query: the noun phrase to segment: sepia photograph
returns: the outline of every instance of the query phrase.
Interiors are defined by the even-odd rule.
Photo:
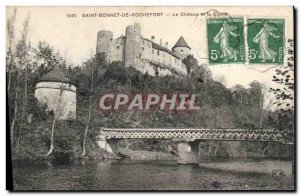
[[[13,191],[195,191],[295,191],[296,159],[295,119],[294,24],[294,6],[6,6],[6,115],[7,189]]]

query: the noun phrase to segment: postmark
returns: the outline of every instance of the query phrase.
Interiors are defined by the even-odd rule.
[[[215,189],[222,188],[222,183],[220,181],[216,180],[214,180],[211,184],[211,186],[215,188]]]
[[[286,176],[284,171],[282,170],[273,170],[272,172],[272,176],[276,181],[276,185],[277,187],[281,187],[282,185],[283,178]]]
[[[243,17],[228,18],[207,19],[207,36],[208,46],[209,64],[222,64],[241,63],[245,63],[245,51],[244,36],[243,27],[244,23]]]
[[[285,19],[275,19],[257,18],[247,19],[247,24],[248,28],[247,32],[248,58],[249,64],[267,64],[282,65],[284,62],[284,48],[285,30],[284,32],[285,26]]]

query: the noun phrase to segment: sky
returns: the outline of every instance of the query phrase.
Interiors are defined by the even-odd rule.
[[[167,42],[170,49],[182,35],[192,49],[192,53],[198,60],[200,64],[207,64],[207,43],[206,18],[193,16],[194,13],[203,13],[215,8],[220,13],[228,13],[232,16],[261,17],[282,17],[286,19],[286,38],[293,38],[293,20],[291,7],[247,7],[246,9],[235,7],[158,7],[155,8],[151,7],[17,7],[17,14],[15,26],[16,30],[16,38],[20,38],[20,32],[22,28],[22,24],[27,14],[30,14],[30,24],[29,39],[34,47],[40,41],[46,41],[63,55],[66,55],[68,63],[78,66],[95,54],[96,46],[97,32],[101,30],[109,30],[113,32],[115,38],[125,34],[126,26],[131,25],[137,22],[141,25],[142,35],[146,38],[150,38],[153,34],[157,43],[162,39],[163,43]],[[226,65],[210,65],[208,66],[212,73],[214,78],[218,79],[222,77],[226,79],[225,85],[230,88],[238,83],[246,87],[251,82],[255,80],[270,86],[274,86],[272,79],[275,72],[276,66],[269,65],[224,64]],[[111,14],[114,13],[154,13],[158,15],[163,12],[163,16],[139,17],[83,17],[83,14],[91,16],[94,14]],[[12,16],[13,7],[7,7],[7,17]],[[68,15],[76,14],[76,17],[68,17]],[[179,14],[179,16],[174,15]]]

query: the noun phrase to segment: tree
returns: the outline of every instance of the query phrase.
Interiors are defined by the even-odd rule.
[[[39,41],[37,50],[35,50],[36,56],[36,60],[39,65],[36,69],[36,77],[39,78],[50,71],[51,70],[55,68],[62,69],[62,72],[65,72],[66,70],[65,60],[60,56],[59,52],[54,52],[52,47],[50,47],[48,43],[44,42],[40,42]],[[56,128],[57,121],[59,120],[63,113],[64,103],[62,97],[63,99],[63,93],[65,89],[67,84],[63,82],[64,80],[64,74],[62,74],[61,79],[61,84],[58,84],[57,88],[59,89],[59,90],[56,95],[57,96],[56,105],[53,111],[53,117],[51,125],[50,147],[45,157],[49,156],[53,152],[54,148],[54,136]]]
[[[186,57],[181,61],[186,65],[187,73],[190,74],[192,69],[197,66],[198,66],[198,60],[193,57],[193,55],[187,55],[187,57]]]
[[[257,127],[259,128],[263,128],[263,119],[264,121],[266,111],[270,109],[274,103],[272,98],[270,96],[269,91],[269,87],[265,84],[260,83],[256,81],[252,81],[254,82],[250,83],[250,88],[249,90],[252,103],[250,104],[253,106],[255,106],[256,110],[255,114],[259,119]]]
[[[294,77],[293,79],[294,71],[294,41],[289,39],[288,42],[289,43],[288,50],[288,60],[287,65],[283,65],[276,69],[276,75],[273,76],[273,81],[280,87],[276,88],[270,88],[270,91],[274,93],[277,100],[276,103],[279,106],[283,106],[290,107],[292,104],[293,99],[294,101]]]
[[[21,113],[20,123],[18,136],[17,141],[16,150],[18,151],[19,149],[21,136],[24,123],[24,119],[26,114],[27,114],[27,108],[28,88],[28,73],[30,65],[30,59],[31,61],[29,54],[28,54],[30,50],[30,43],[27,43],[27,39],[29,30],[29,27],[30,15],[28,14],[25,20],[23,25],[22,38],[18,44],[17,49],[18,47],[17,53],[17,57],[19,57],[20,61],[19,67],[21,65],[21,69],[17,70],[20,72],[24,72],[24,90],[23,103]]]
[[[55,127],[58,119],[62,116],[64,108],[64,104],[62,100],[63,96],[63,92],[66,87],[66,85],[68,85],[69,84],[63,83],[64,79],[64,75],[62,75],[61,80],[61,84],[58,85],[59,92],[58,93],[56,101],[56,106],[53,112],[54,112],[54,114],[52,122],[51,132],[50,143],[50,147],[47,154],[44,156],[46,157],[53,153],[54,147],[54,139]]]
[[[285,131],[286,141],[288,142],[294,140],[293,136],[294,126],[294,103],[293,105],[294,97],[294,77],[293,79],[294,73],[294,40],[290,39],[289,38],[288,43],[287,64],[280,66],[276,71],[276,75],[273,76],[273,81],[277,84],[277,88],[270,88],[270,92],[273,92],[276,98],[275,104],[277,105],[279,110],[276,114],[274,119],[275,127],[280,130]]]
[[[20,80],[18,75],[17,74],[17,79],[15,87],[15,91],[14,104],[14,110],[13,119],[11,123],[10,129],[11,143],[12,145],[14,142],[14,134],[15,126],[17,118],[18,110],[18,106],[19,90],[19,80]]]
[[[8,93],[9,93],[11,85],[11,81],[13,69],[13,65],[15,54],[13,50],[13,48],[15,44],[15,28],[14,26],[16,18],[17,9],[15,7],[14,11],[13,16],[7,20],[7,28],[8,44],[7,61],[8,65],[7,68],[8,76],[7,89]]]
[[[270,111],[272,108],[274,104],[274,102],[273,98],[270,97],[269,90],[270,89],[266,84],[262,84],[262,94],[261,92],[262,97],[260,107],[261,110],[260,115],[259,128],[263,128],[263,120],[265,119],[267,111]]]
[[[95,59],[92,59],[89,64],[89,68],[91,81],[90,87],[91,85],[91,91],[89,97],[89,103],[88,118],[86,124],[83,140],[82,147],[82,155],[83,157],[86,153],[86,139],[89,129],[90,122],[92,117],[92,108],[93,104],[94,90],[94,75],[95,63]],[[102,63],[100,60],[101,59],[97,59],[97,63],[103,64]]]
[[[24,73],[25,83],[23,100],[23,104],[21,108],[21,114],[20,123],[19,134],[17,144],[17,149],[18,151],[20,137],[23,124],[23,119],[26,112],[27,100],[27,82],[28,66],[29,60],[28,53],[30,49],[30,44],[27,43],[27,39],[29,28],[29,21],[30,19],[28,14],[23,24],[23,29],[21,33],[22,37],[21,38],[18,42],[16,47],[16,51],[13,58],[15,62],[15,77],[16,82],[15,87],[14,113],[13,118],[11,125],[11,133],[10,131],[11,137],[11,142],[13,145],[14,141],[14,136],[15,128],[17,117],[19,110],[18,104],[19,100],[18,101],[19,97],[20,83],[21,83],[23,78],[22,76]],[[9,71],[11,74],[11,66],[14,62],[9,65]],[[13,30],[10,30],[12,35]]]
[[[192,71],[190,75],[192,76],[190,77],[197,78],[197,81],[201,83],[206,83],[209,81],[207,80],[212,80],[212,75],[210,71],[211,70],[207,70],[209,69],[204,66],[206,65],[197,65],[199,66],[195,66]]]

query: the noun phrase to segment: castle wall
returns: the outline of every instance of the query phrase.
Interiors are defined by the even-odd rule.
[[[165,68],[157,67],[154,66],[147,61],[139,59],[134,68],[144,74],[148,73],[148,75],[155,76],[161,76],[172,75],[172,72]]]
[[[48,105],[47,106],[47,110],[50,111],[52,110],[59,117],[57,118],[62,120],[67,119],[75,119],[76,117],[76,86],[72,84],[67,84],[67,83],[43,81],[44,82],[39,82],[36,84],[35,95],[34,95],[40,103]],[[61,89],[63,89],[61,96],[60,93]]]
[[[109,62],[118,61],[124,61],[124,52],[125,38],[121,37],[120,37],[116,39],[113,39],[110,47],[110,51]]]
[[[152,48],[152,42],[145,39],[143,39],[141,47],[141,59],[144,59],[156,62],[163,65],[167,67],[168,66],[179,70],[182,72],[186,73],[186,68],[185,66],[180,59],[177,58],[165,51],[159,50]],[[171,75],[171,72],[166,72],[161,69],[161,72],[165,74],[163,75]]]
[[[141,58],[148,59],[152,60],[152,55],[153,57],[152,50],[152,42],[149,41],[145,39],[142,39],[141,52]]]

